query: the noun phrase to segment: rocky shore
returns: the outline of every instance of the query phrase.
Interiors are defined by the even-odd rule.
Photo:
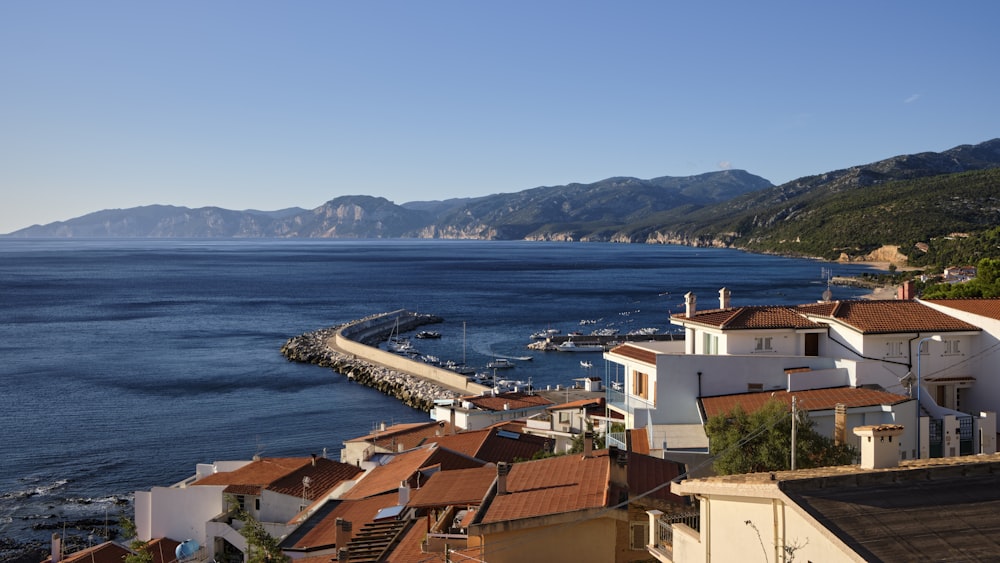
[[[369,328],[359,334],[358,341],[373,347],[386,338],[397,323],[396,319],[383,314],[371,316],[354,322],[314,331],[290,338],[281,349],[281,353],[290,361],[308,363],[330,368],[351,380],[374,389],[399,400],[410,407],[428,412],[432,409],[436,399],[455,398],[459,396],[457,392],[413,375],[393,369],[336,349],[333,343],[336,334],[353,326],[364,325]],[[441,322],[440,317],[408,314],[403,331],[424,324]]]

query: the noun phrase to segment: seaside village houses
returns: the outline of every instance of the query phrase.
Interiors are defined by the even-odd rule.
[[[190,479],[135,494],[135,517],[139,538],[178,548],[176,560],[233,563],[247,560],[253,547],[239,532],[249,515],[277,540],[281,553],[298,563],[345,561],[787,561],[1000,560],[1000,462],[995,411],[1000,400],[1000,299],[919,301],[904,288],[895,300],[824,301],[793,306],[732,306],[728,289],[701,309],[694,294],[685,295],[685,310],[669,318],[685,332],[683,340],[630,341],[615,345],[603,353],[606,381],[602,392],[552,401],[538,393],[485,394],[438,402],[428,422],[388,426],[345,442],[340,457],[267,458],[199,464]],[[807,412],[819,432],[860,451],[859,465],[729,476],[713,476],[705,422],[739,405],[751,412],[774,398]],[[595,449],[591,428],[604,437],[606,448]],[[583,434],[582,451],[567,453]]]

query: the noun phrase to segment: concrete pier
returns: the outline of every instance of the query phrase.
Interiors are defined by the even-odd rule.
[[[439,317],[401,310],[369,317],[334,327],[319,330],[290,338],[281,349],[282,354],[291,361],[310,363],[331,368],[353,380],[401,400],[406,405],[429,412],[437,399],[450,399],[465,395],[477,395],[487,392],[489,388],[471,381],[463,375],[394,354],[377,348],[377,344],[387,338],[395,330],[405,332],[426,324],[441,322]]]

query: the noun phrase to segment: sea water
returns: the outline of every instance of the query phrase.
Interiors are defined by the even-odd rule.
[[[305,456],[314,453],[338,459],[343,440],[369,433],[376,425],[429,420],[428,416],[324,368],[287,362],[278,351],[289,337],[399,308],[442,316],[441,340],[414,340],[423,353],[480,367],[496,357],[532,356],[504,375],[541,387],[572,384],[574,378],[603,374],[601,355],[529,352],[530,334],[545,329],[588,332],[601,328],[670,330],[669,314],[683,311],[684,293],[696,293],[700,309],[717,307],[719,288],[730,288],[733,305],[797,304],[818,300],[826,288],[825,274],[851,275],[870,270],[863,266],[668,245],[410,240],[29,240],[0,238],[0,407],[3,417],[0,439],[0,536],[19,539],[50,534],[32,528],[86,517],[116,521],[136,490],[169,485],[192,475],[196,463],[264,456]],[[856,298],[862,290],[834,287],[834,298]],[[592,361],[594,368],[581,368],[580,359]]]

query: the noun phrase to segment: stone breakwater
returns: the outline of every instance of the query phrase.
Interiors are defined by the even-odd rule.
[[[459,397],[460,393],[428,380],[343,351],[336,347],[336,339],[351,333],[351,338],[373,348],[388,337],[389,333],[397,326],[402,330],[407,330],[419,325],[442,321],[437,317],[400,312],[368,317],[342,325],[321,329],[290,338],[282,347],[281,352],[288,360],[313,364],[330,368],[351,380],[398,399],[407,406],[428,412],[433,408],[435,399],[451,399]]]

